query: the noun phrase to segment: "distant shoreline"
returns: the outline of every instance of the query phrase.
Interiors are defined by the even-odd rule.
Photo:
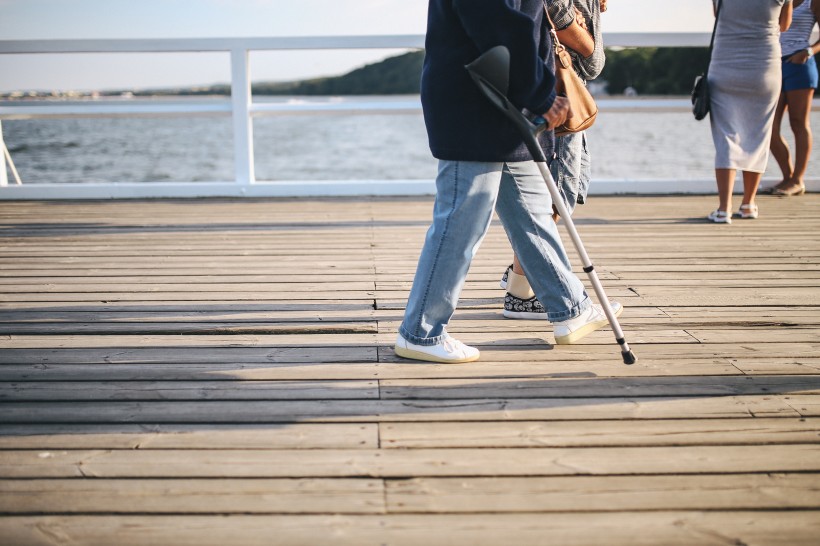
[[[126,96],[113,94],[94,97],[90,95],[68,95],[64,96],[42,95],[17,97],[10,97],[0,94],[0,102],[9,103],[29,103],[104,102],[175,100],[204,101],[229,100],[231,95],[215,94],[206,95],[168,94],[137,94]],[[289,95],[259,95],[255,94],[253,98],[272,101],[285,101],[297,98],[301,100],[321,102],[329,100],[383,100],[395,97],[418,97],[418,94],[380,94],[376,95],[364,94],[304,95],[297,94]],[[613,94],[596,94],[595,99],[602,100],[643,101],[654,100],[673,100],[688,99],[689,95],[635,95]]]

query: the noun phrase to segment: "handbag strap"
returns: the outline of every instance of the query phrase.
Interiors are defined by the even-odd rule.
[[[558,37],[556,29],[554,24],[550,16],[547,3],[547,0],[543,0],[543,5],[546,19],[550,27],[550,32],[553,42],[555,53],[557,56],[560,51],[566,49],[561,43]]]
[[[723,0],[718,0],[717,8],[715,15],[715,20],[711,37],[709,48],[709,57],[711,60],[715,38],[718,21],[723,2]],[[708,64],[704,74],[708,74]]]

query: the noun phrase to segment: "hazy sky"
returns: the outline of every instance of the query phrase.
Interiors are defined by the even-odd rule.
[[[61,39],[310,36],[393,34],[423,34],[425,30],[427,0],[0,0],[0,40]],[[90,89],[167,87],[229,82],[230,76],[228,53],[173,54],[0,55],[0,92],[27,89]],[[609,11],[603,15],[603,29],[614,32],[710,32],[712,23],[711,0],[609,0]],[[251,54],[251,73],[254,80],[283,81],[315,76],[334,75],[402,51],[366,50],[325,51],[256,52]]]

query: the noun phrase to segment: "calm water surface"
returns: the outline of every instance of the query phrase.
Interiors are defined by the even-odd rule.
[[[231,120],[226,117],[171,118],[102,118],[3,120],[3,136],[24,184],[49,183],[136,182],[173,181],[177,182],[222,181],[233,180]],[[258,181],[290,180],[434,179],[437,164],[430,154],[421,114],[385,115],[276,116],[254,118],[255,164]],[[689,113],[627,113],[603,111],[588,135],[593,161],[593,179],[707,179],[713,177],[713,150],[708,121],[696,122]],[[780,178],[776,164],[771,160],[765,177]],[[817,160],[810,161],[809,175],[819,172]]]

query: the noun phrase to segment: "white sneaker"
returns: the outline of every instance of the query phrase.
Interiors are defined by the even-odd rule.
[[[557,345],[573,344],[594,331],[608,324],[608,320],[601,306],[597,304],[593,304],[579,316],[569,320],[554,323],[554,335]],[[616,317],[622,313],[623,309],[621,305],[617,302],[610,302],[611,309]]]
[[[732,222],[731,216],[728,212],[719,210],[715,210],[705,217],[710,221],[716,223],[720,223],[731,224]]]
[[[734,213],[733,217],[737,218],[746,219],[757,219],[759,215],[759,210],[757,204],[742,204],[739,208],[738,212]]]
[[[425,361],[445,363],[462,363],[477,361],[481,355],[477,348],[468,346],[452,337],[448,336],[440,343],[435,345],[426,346],[414,344],[406,340],[399,334],[394,348],[397,355],[405,358]]]

